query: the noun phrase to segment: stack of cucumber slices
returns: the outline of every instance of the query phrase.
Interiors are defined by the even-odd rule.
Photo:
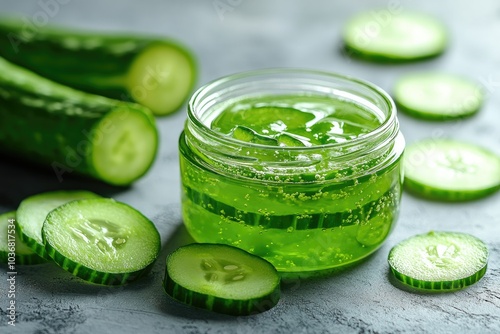
[[[11,252],[9,241],[13,238],[6,238],[6,234],[12,234],[9,224],[16,223],[15,244],[16,264],[28,264],[41,263],[46,260],[53,261],[68,272],[89,282],[108,285],[118,285],[133,281],[148,272],[160,252],[160,236],[154,224],[139,212],[126,204],[107,198],[103,198],[91,192],[85,191],[57,191],[31,196],[22,201],[16,213],[12,212],[2,215],[0,249],[1,260],[6,260]]]

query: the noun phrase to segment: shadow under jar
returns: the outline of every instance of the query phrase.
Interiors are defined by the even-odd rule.
[[[239,247],[267,259],[282,273],[296,273],[313,272],[352,264],[366,257],[380,247],[391,231],[397,219],[402,188],[402,155],[404,148],[404,138],[400,132],[393,101],[383,90],[365,81],[330,73],[295,69],[274,69],[242,73],[222,78],[206,85],[195,92],[189,103],[187,120],[179,141],[182,188],[182,208],[185,227],[197,242],[223,243]]]

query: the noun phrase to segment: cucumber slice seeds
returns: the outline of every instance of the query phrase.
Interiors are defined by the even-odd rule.
[[[389,254],[388,259],[391,271],[395,278],[407,285],[421,290],[444,291],[457,290],[473,284],[480,280],[486,272],[488,259],[488,250],[486,245],[479,239],[469,234],[453,232],[435,232],[431,232],[414,236],[401,242],[392,248]]]
[[[42,233],[42,227],[48,213],[61,205],[74,200],[90,198],[100,198],[100,196],[88,191],[55,191],[38,194],[28,197],[21,202],[17,211],[17,219],[18,237],[30,247],[35,252],[42,258],[49,259],[46,252],[43,242]]]
[[[275,268],[267,261],[238,248],[228,245],[204,243],[200,244],[191,244],[179,248],[167,257],[165,275],[163,285],[166,293],[175,299],[186,304],[216,312],[234,315],[248,315],[265,311],[276,305],[280,296],[280,278]]]
[[[15,265],[23,265],[44,263],[46,260],[40,257],[29,247],[22,241],[21,242],[20,237],[15,231],[15,227],[11,227],[11,224],[15,224],[16,216],[16,211],[12,211],[0,215],[0,263],[9,263],[9,253],[12,253],[11,243],[15,243]]]
[[[455,75],[440,73],[412,73],[399,79],[395,85],[394,90],[394,98],[400,110],[416,117],[427,119],[434,119],[439,120],[469,116],[474,114],[480,109],[484,99],[483,94],[479,86],[465,78]]]
[[[500,189],[500,157],[492,152],[475,145],[450,139],[426,139],[406,147],[404,166],[405,183],[406,188],[421,196],[433,199],[453,201],[470,200],[485,196]]]
[[[355,55],[378,61],[407,61],[427,58],[439,55],[445,50],[447,42],[447,32],[443,25],[433,18],[422,14],[412,13],[392,13],[386,12],[382,14],[376,11],[371,11],[356,15],[346,24],[343,33],[343,38],[346,49]]]
[[[110,199],[98,198],[73,201],[65,204],[57,208],[48,214],[42,230],[44,244],[48,255],[60,266],[74,275],[93,283],[111,285],[119,285],[136,279],[148,272],[159,253],[161,244],[159,234],[154,224],[139,212],[126,204]]]

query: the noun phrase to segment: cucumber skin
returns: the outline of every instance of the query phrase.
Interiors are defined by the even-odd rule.
[[[126,77],[129,67],[136,57],[147,48],[158,43],[165,44],[177,49],[189,60],[193,69],[191,81],[191,89],[196,81],[197,65],[193,54],[186,48],[176,41],[160,38],[132,35],[113,35],[94,32],[85,33],[72,31],[66,28],[46,27],[30,27],[25,21],[0,18],[0,56],[18,65],[26,68],[40,75],[62,84],[87,92],[125,101],[133,101],[132,97],[126,86]],[[178,109],[184,101],[181,102],[174,110]]]
[[[146,267],[137,271],[125,273],[106,273],[98,271],[76,263],[70,260],[65,257],[48,243],[46,242],[44,237],[46,254],[59,266],[70,273],[84,280],[95,284],[106,285],[122,285],[138,279],[149,273],[155,262],[154,261]]]
[[[237,316],[241,316],[257,314],[271,309],[277,304],[280,298],[280,284],[269,294],[256,298],[244,300],[229,300],[214,296],[204,294],[187,289],[180,284],[171,279],[168,274],[168,270],[165,270],[165,276],[163,282],[163,286],[166,293],[174,299],[180,302],[191,306],[208,310],[214,312]]]
[[[425,199],[442,201],[445,202],[463,202],[482,198],[492,194],[499,190],[500,190],[500,186],[493,187],[481,190],[473,191],[456,191],[441,189],[437,189],[421,183],[405,178],[404,181],[404,186],[406,190],[415,195]]]
[[[34,239],[29,237],[25,234],[24,235],[23,230],[20,225],[16,223],[16,234],[20,237],[18,238],[34,251],[40,259],[41,258],[44,261],[50,261],[51,259],[48,255],[45,248],[41,245]]]
[[[205,309],[214,312],[237,316],[257,314],[268,310],[275,306],[279,300],[280,294],[279,288],[274,290],[272,293],[262,297],[254,299],[242,300],[233,300],[229,301],[219,297],[211,296],[192,291],[187,289],[173,281],[166,272],[163,284],[165,292],[174,299],[185,304],[196,307]]]
[[[156,134],[156,146],[158,141],[158,133],[153,116],[148,109],[137,104],[108,99],[104,97],[83,93],[50,81],[0,58],[0,151],[45,165],[53,168],[62,183],[61,175],[57,171],[75,172],[99,179],[108,183],[115,184],[113,180],[103,179],[96,171],[91,160],[91,142],[103,135],[94,129],[104,120],[107,115],[118,109],[124,109],[144,115],[149,121]],[[121,185],[129,184],[143,175],[139,175]]]
[[[438,52],[422,56],[414,57],[408,57],[392,56],[388,54],[383,54],[367,52],[356,48],[348,44],[344,43],[341,49],[341,54],[346,56],[350,58],[354,58],[365,61],[370,62],[374,62],[382,64],[400,64],[423,61],[439,57],[445,52],[445,48],[444,48]]]
[[[43,258],[34,253],[30,255],[22,255],[16,254],[15,257],[15,265],[32,265],[46,263],[47,261]],[[1,253],[0,251],[0,263],[8,264],[8,253]]]
[[[28,255],[21,255],[16,253],[15,258],[15,265],[32,265],[46,263],[47,261],[45,258],[41,257],[37,254],[35,253]],[[8,253],[0,252],[0,263],[4,263],[7,264],[8,262]],[[18,241],[22,241],[22,238],[21,240]]]
[[[412,287],[416,289],[425,291],[442,292],[446,292],[460,290],[477,282],[484,276],[487,270],[487,264],[481,270],[474,274],[468,277],[462,279],[450,281],[435,281],[437,282],[420,280],[409,277],[400,273],[391,267],[390,269],[395,278],[402,283],[408,286]]]
[[[398,110],[412,117],[429,121],[443,121],[460,120],[469,118],[475,115],[482,108],[473,109],[466,113],[454,115],[449,115],[439,114],[427,113],[407,107],[396,100],[395,101]]]
[[[18,254],[16,247],[15,260],[15,265],[28,265],[39,264],[47,262],[45,258],[41,257],[34,252],[34,250],[32,254]],[[17,242],[22,242],[27,243],[23,241],[23,236],[19,229],[18,223],[16,219],[15,224],[16,246],[17,248]],[[0,263],[4,263],[7,264],[9,256],[8,257],[9,252],[0,251]],[[0,215],[1,216],[9,216],[13,219],[15,219],[16,211],[12,211],[5,214]]]
[[[15,260],[15,265],[33,265],[46,263],[47,261],[36,254],[28,255],[17,255],[16,253]],[[6,255],[0,254],[0,263],[8,264],[8,256]]]

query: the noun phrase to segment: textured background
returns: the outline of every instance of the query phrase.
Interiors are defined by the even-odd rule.
[[[285,281],[281,300],[277,307],[257,316],[238,318],[216,315],[178,305],[164,295],[161,285],[166,253],[189,239],[181,224],[179,196],[180,191],[177,142],[185,117],[184,107],[179,113],[158,120],[161,133],[160,154],[151,171],[142,179],[127,189],[113,188],[71,176],[60,184],[52,173],[0,156],[0,212],[15,209],[22,199],[37,192],[56,189],[86,188],[128,203],[141,211],[155,222],[162,235],[163,251],[151,274],[146,278],[128,286],[111,288],[87,285],[52,264],[18,268],[17,285],[17,324],[15,328],[8,326],[5,311],[7,304],[5,267],[0,268],[0,331],[18,333],[270,333],[500,333],[500,193],[478,201],[456,204],[429,202],[404,193],[401,215],[396,229],[381,249],[362,264],[339,274],[319,279]],[[485,1],[303,1],[229,0],[185,1],[81,1],[59,0],[66,3],[51,7],[50,23],[88,29],[153,33],[177,38],[192,48],[199,60],[200,72],[198,86],[223,75],[245,70],[277,66],[314,68],[352,75],[371,81],[390,91],[395,79],[409,71],[442,70],[466,75],[483,86],[487,95],[485,106],[478,115],[465,121],[442,123],[422,122],[400,114],[401,129],[409,143],[421,138],[449,136],[480,144],[500,154],[500,65],[500,5],[497,0]],[[386,259],[389,249],[397,242],[414,234],[427,232],[432,229],[462,231],[476,235],[488,243],[491,253],[488,273],[479,283],[459,292],[447,294],[415,294],[397,288],[390,279]],[[405,11],[415,10],[433,14],[449,27],[451,41],[448,51],[437,59],[413,64],[395,65],[380,65],[348,59],[340,50],[340,29],[349,16],[361,10],[386,8],[395,2]],[[1,0],[0,14],[20,14],[32,19],[57,0],[17,1]],[[225,7],[224,11],[217,11],[214,3]]]

